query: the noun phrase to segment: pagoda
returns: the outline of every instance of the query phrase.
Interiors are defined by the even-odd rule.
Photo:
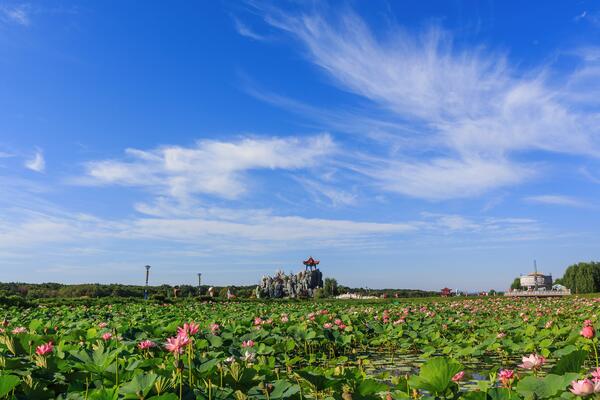
[[[305,270],[315,270],[317,269],[320,262],[319,260],[315,260],[311,255],[307,260],[303,261],[303,263],[305,266]]]

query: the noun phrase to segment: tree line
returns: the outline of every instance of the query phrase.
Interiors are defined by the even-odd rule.
[[[557,282],[572,290],[572,293],[579,294],[600,292],[600,262],[582,262],[569,266],[566,270],[562,278]]]
[[[28,299],[59,298],[84,298],[125,297],[143,297],[146,289],[149,297],[158,300],[164,300],[177,297],[195,297],[202,294],[207,295],[209,286],[205,285],[201,286],[183,285],[174,286],[170,285],[150,286],[114,284],[75,284],[43,283],[39,284],[12,282],[8,283],[0,283],[0,296],[17,296]],[[229,289],[239,296],[249,297],[255,286],[230,286]],[[228,287],[214,287],[215,295],[226,297]]]
[[[9,297],[30,300],[47,299],[100,298],[143,298],[146,287],[141,285],[103,284],[75,284],[43,283],[39,284],[15,282],[5,283],[0,282],[0,297]],[[438,296],[438,292],[409,289],[373,289],[355,288],[339,285],[335,279],[327,278],[324,282],[324,287],[320,289],[315,297],[322,298],[329,298],[348,292],[369,296],[402,297],[421,297]],[[209,285],[196,286],[188,285],[162,285],[147,287],[149,298],[158,301],[167,301],[176,297],[181,298],[208,296]],[[214,296],[220,298],[227,298],[228,290],[239,299],[255,297],[255,284],[246,286],[214,286]]]

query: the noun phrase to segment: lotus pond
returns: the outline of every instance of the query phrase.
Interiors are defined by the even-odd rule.
[[[525,299],[483,298],[464,300],[399,301],[376,303],[346,302],[241,302],[203,303],[190,301],[170,304],[59,305],[1,309],[5,316],[0,333],[0,398],[23,399],[398,399],[438,398],[475,400],[544,399],[600,396],[600,377],[595,330],[600,303],[596,298],[571,297],[560,299]]]

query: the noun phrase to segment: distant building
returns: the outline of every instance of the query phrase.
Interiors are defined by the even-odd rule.
[[[553,282],[552,275],[546,275],[536,272],[534,272],[529,274],[520,276],[520,284],[523,289],[530,290],[535,290],[537,287],[537,290],[551,290]]]
[[[452,289],[446,287],[442,289],[441,288],[440,295],[443,297],[448,297],[452,295],[453,295]]]

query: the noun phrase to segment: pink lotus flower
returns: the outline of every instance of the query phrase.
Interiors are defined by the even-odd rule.
[[[153,341],[147,340],[143,340],[145,341],[141,341],[138,345],[138,348],[141,350],[146,350],[157,346],[156,345]]]
[[[536,370],[540,368],[546,361],[546,359],[542,356],[535,354],[530,354],[529,358],[524,356],[522,359],[522,364],[519,366],[521,367],[528,370]]]
[[[14,334],[18,334],[25,333],[27,332],[27,329],[24,327],[17,327],[12,330],[13,335]]]
[[[501,339],[505,337],[506,335],[507,334],[503,332],[499,332],[496,337],[497,339]]]
[[[247,348],[252,347],[256,344],[255,343],[253,340],[249,340],[247,341],[243,341],[241,347],[243,348]]]
[[[107,332],[102,335],[102,339],[105,341],[107,341],[111,340],[113,336],[112,333],[108,332]]]
[[[499,371],[499,375],[498,375],[501,380],[506,380],[515,378],[514,377],[514,370],[504,369],[503,369]]]
[[[192,336],[198,333],[200,326],[193,322],[189,322],[191,323],[184,323],[183,327],[179,327],[178,330],[178,336]]]
[[[584,338],[591,339],[595,337],[595,331],[593,326],[589,325],[585,325],[582,329],[581,328],[580,335],[584,337]]]
[[[583,324],[585,326],[592,326],[592,320],[588,319],[586,319]]]
[[[465,372],[463,371],[461,371],[457,373],[450,379],[454,382],[460,382],[463,378],[465,374]]]
[[[257,326],[261,325],[263,321],[262,320],[260,317],[255,317],[254,321],[254,325]]]
[[[54,347],[52,341],[49,342],[36,347],[36,354],[43,356],[44,356],[47,354],[52,352]]]
[[[109,325],[105,322],[102,322],[98,324],[98,327],[102,329],[107,327]]]
[[[596,368],[595,370],[591,372],[591,374],[593,377],[593,381],[596,382],[600,382],[600,368]]]
[[[281,317],[281,322],[283,323],[287,323],[289,320],[289,318],[287,314],[283,314]]]
[[[581,380],[572,382],[570,391],[575,395],[584,397],[594,393],[594,385],[592,381],[588,379]]]
[[[216,335],[220,332],[220,328],[221,328],[219,324],[214,323],[210,325],[211,334]]]
[[[165,345],[166,350],[173,353],[179,353],[179,354],[183,353],[183,350],[190,342],[189,336],[179,335],[178,336],[169,338],[168,337],[167,342]]]
[[[514,378],[514,370],[504,369],[499,371],[498,377],[504,387],[506,387],[510,386]]]
[[[333,326],[333,324],[329,323],[325,323],[323,326],[324,329],[331,329]]]

